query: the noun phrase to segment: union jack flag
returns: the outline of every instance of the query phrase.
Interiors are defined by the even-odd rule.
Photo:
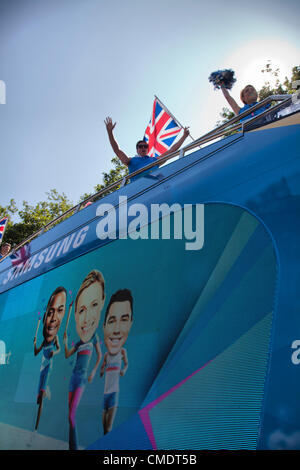
[[[30,247],[29,245],[25,245],[15,252],[11,254],[10,258],[13,266],[17,266],[21,264],[22,263],[24,263],[29,259],[30,255]]]
[[[145,132],[144,139],[149,144],[149,150],[148,155],[152,157],[158,157],[168,150],[169,150],[182,128],[164,107],[157,97],[155,97],[152,114],[148,125]]]
[[[2,239],[5,231],[6,225],[8,221],[8,219],[9,218],[5,217],[0,220],[0,243]]]

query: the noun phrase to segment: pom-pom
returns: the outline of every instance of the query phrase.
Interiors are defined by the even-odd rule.
[[[222,85],[223,86],[227,89],[231,89],[233,85],[236,81],[236,79],[234,76],[234,71],[230,69],[227,69],[223,70],[219,70],[212,73],[211,74],[209,78],[209,81],[213,83],[215,89],[220,89]]]

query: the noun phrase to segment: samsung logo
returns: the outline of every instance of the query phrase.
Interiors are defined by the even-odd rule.
[[[25,261],[21,262],[16,266],[10,268],[6,276],[2,282],[3,285],[5,285],[9,282],[22,276],[25,274],[37,269],[53,260],[54,258],[58,258],[67,253],[72,249],[76,249],[80,247],[84,242],[87,233],[89,229],[89,226],[85,226],[78,231],[71,234],[63,239],[39,252]]]

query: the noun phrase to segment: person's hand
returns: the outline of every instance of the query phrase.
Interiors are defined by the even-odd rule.
[[[184,130],[183,135],[186,139],[188,137],[190,133],[189,128],[190,127],[185,127]]]
[[[220,88],[223,93],[223,94],[225,97],[229,95],[229,93],[223,82],[220,83]]]
[[[107,117],[104,121],[104,122],[106,126],[107,132],[112,132],[112,131],[116,125],[116,122],[113,124],[111,117]]]

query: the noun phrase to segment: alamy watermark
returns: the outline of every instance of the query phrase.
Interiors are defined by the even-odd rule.
[[[185,204],[182,206],[176,202],[170,206],[166,203],[158,204],[150,204],[150,207],[140,203],[132,204],[128,206],[126,196],[120,196],[119,201],[118,210],[111,204],[100,204],[96,210],[96,215],[101,218],[96,227],[96,233],[98,238],[102,240],[109,239],[149,239],[155,240],[160,239],[167,240],[172,239],[185,239],[185,250],[200,250],[204,244],[204,204]]]
[[[6,346],[4,341],[0,340],[0,366],[3,365],[8,365],[9,363],[10,355],[11,357],[11,353],[12,352],[6,353]]]
[[[0,80],[0,104],[6,104],[6,85],[4,81],[2,80]]]

